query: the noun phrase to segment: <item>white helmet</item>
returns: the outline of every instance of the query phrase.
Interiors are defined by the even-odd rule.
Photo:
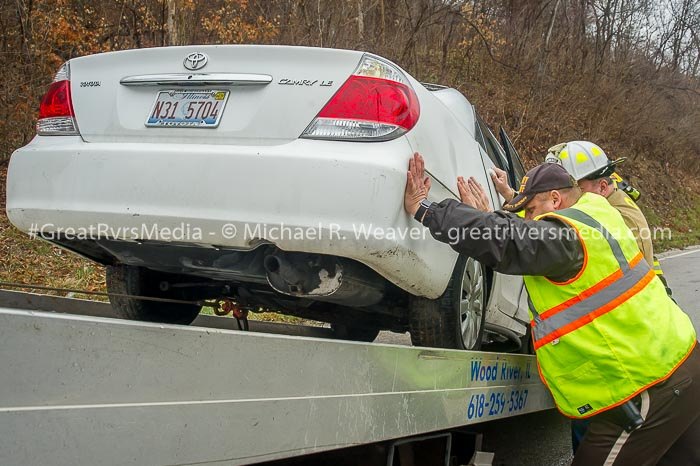
[[[614,161],[610,161],[605,153],[599,146],[587,141],[570,141],[572,142],[558,144],[550,148],[544,162],[553,163],[557,163],[563,166],[576,181],[589,177],[594,178],[608,176],[614,172],[616,165],[624,161],[624,158],[618,159]]]

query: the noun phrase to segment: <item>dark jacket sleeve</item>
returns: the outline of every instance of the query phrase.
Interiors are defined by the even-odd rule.
[[[564,281],[576,275],[583,265],[583,248],[574,229],[553,218],[536,221],[524,220],[516,215],[501,211],[487,213],[476,210],[451,198],[430,206],[423,220],[423,224],[428,227],[434,238],[449,245],[456,251],[476,259],[483,264],[503,274],[545,276],[557,281]]]

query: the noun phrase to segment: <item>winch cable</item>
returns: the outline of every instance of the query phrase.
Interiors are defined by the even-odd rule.
[[[193,301],[168,298],[162,298],[127,294],[92,291],[68,288],[22,283],[8,282],[0,281],[0,287],[31,289],[69,293],[76,293],[89,295],[109,297],[112,296],[117,297],[132,298],[147,301],[151,301],[182,304],[192,304],[207,307],[215,307],[217,304],[204,301]]]

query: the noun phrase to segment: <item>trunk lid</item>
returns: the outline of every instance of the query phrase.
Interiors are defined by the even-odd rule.
[[[298,138],[333,95],[354,71],[363,56],[362,52],[344,50],[283,46],[221,45],[153,48],[98,54],[70,60],[71,90],[76,121],[82,138],[88,142],[130,142],[200,144],[265,145],[281,144]],[[189,117],[204,106],[204,112],[194,118],[217,114],[211,109],[223,104],[217,126],[213,128],[215,117],[205,118],[213,127],[146,126],[169,112],[166,103],[155,103],[160,92],[163,100],[170,100],[173,107],[177,99],[194,98]],[[201,91],[219,91],[218,97],[207,104]],[[188,70],[185,66],[185,58],[195,53],[187,64],[198,69]],[[202,67],[202,55],[206,56],[206,63]],[[181,115],[187,114],[180,106]],[[188,120],[181,124],[193,124]]]

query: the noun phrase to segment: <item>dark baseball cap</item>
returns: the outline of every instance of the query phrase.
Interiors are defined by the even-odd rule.
[[[561,165],[553,163],[544,163],[528,171],[523,178],[517,195],[510,201],[503,205],[503,209],[510,212],[517,212],[525,208],[527,204],[536,194],[553,190],[570,188],[575,185],[575,181]]]

